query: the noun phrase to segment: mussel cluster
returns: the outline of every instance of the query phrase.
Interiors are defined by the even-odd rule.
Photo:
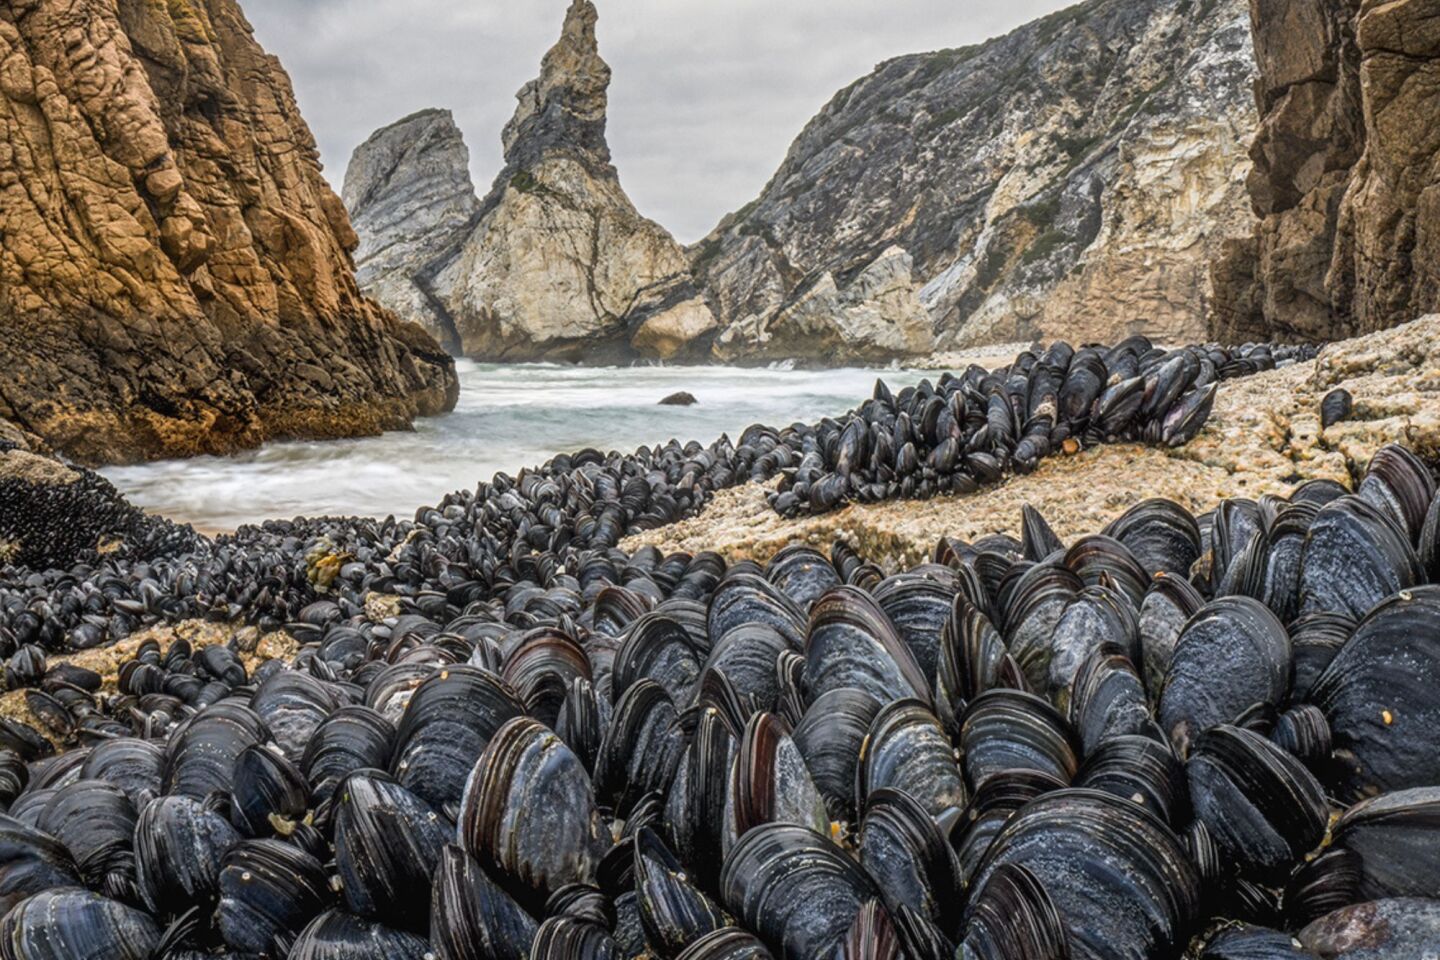
[[[1353,491],[1331,480],[1302,483],[1288,498],[1230,499],[1198,518],[1171,500],[1144,500],[1099,532],[1066,543],[1029,507],[1015,536],[939,541],[932,562],[889,575],[845,544],[788,547],[764,565],[653,550],[513,551],[481,588],[453,571],[419,525],[408,561],[312,552],[332,588],[288,620],[300,653],[248,667],[244,646],[146,645],[121,668],[116,691],[30,651],[10,668],[41,728],[0,721],[0,959],[275,958],[314,960],[657,957],[672,960],[1010,960],[1166,958],[1425,957],[1440,949],[1440,504],[1432,470],[1403,446],[1378,452]],[[348,564],[387,571],[401,611],[378,622],[365,615]]]
[[[76,484],[31,486],[17,481],[0,481],[0,544],[19,543],[22,553],[0,572],[0,658],[34,645],[44,652],[69,652],[114,642],[148,625],[200,618],[277,629],[321,597],[339,597],[348,617],[369,592],[415,597],[431,613],[494,598],[518,581],[544,582],[549,566],[573,568],[585,554],[613,548],[624,537],[695,515],[717,491],[750,481],[781,480],[770,500],[783,515],[831,510],[843,502],[970,491],[1011,471],[1028,471],[1051,449],[1121,438],[1176,444],[1191,438],[1207,418],[1217,382],[1314,356],[1313,346],[1159,349],[1137,335],[1110,349],[1055,344],[991,373],[977,367],[894,393],[879,382],[874,398],[842,417],[781,429],[752,425],[733,443],[726,435],[707,446],[676,441],[626,454],[589,449],[554,457],[539,468],[497,476],[418,511],[412,521],[324,518],[271,521],[212,541],[130,506],[104,478],[83,469]]]
[[[1178,447],[1193,438],[1209,418],[1218,382],[1315,357],[1313,346],[1188,347],[1167,352],[1137,334],[1111,348],[1086,346],[1078,350],[1061,341],[1044,350],[1023,351],[1011,365],[992,370],[973,365],[959,376],[946,373],[933,386],[928,380],[895,394],[881,381],[872,399],[844,416],[774,434],[775,445],[761,460],[762,474],[778,471],[783,479],[769,501],[782,516],[827,512],[847,501],[869,502],[971,492],[1010,473],[1030,473],[1051,451],[1125,439]]]

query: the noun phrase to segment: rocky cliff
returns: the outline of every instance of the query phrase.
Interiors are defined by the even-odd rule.
[[[576,0],[568,10],[560,40],[544,57],[541,75],[519,91],[517,111],[503,132],[506,164],[479,209],[478,221],[455,256],[450,245],[438,241],[423,272],[435,277],[432,285],[451,317],[462,353],[488,360],[584,359],[592,362],[641,356],[669,359],[693,349],[715,328],[714,316],[694,286],[685,252],[663,228],[639,215],[621,187],[606,141],[607,92],[612,73],[597,49],[595,6],[587,0]]]
[[[1216,267],[1217,306],[1213,330],[1219,338],[1284,337],[1299,339],[1336,339],[1386,328],[1440,307],[1440,130],[1440,2],[1430,0],[1250,0],[1260,78],[1256,90],[1262,121],[1251,152],[1256,163],[1248,185],[1260,223],[1252,236],[1234,244]]]
[[[982,45],[890,60],[837,95],[805,129],[760,197],[722,222],[691,254],[723,329],[716,346],[736,356],[802,347],[817,312],[868,313],[870,331],[909,343],[919,316],[942,348],[1030,338],[1118,339],[1137,329],[1163,340],[1193,340],[1203,335],[1210,288],[1208,265],[1226,239],[1245,236],[1255,222],[1242,184],[1251,164],[1246,153],[1257,119],[1251,86],[1254,62],[1244,0],[1090,0]],[[872,297],[854,281],[878,271],[890,278]]]
[[[456,386],[452,362],[420,328],[399,322],[359,294],[348,253],[357,242],[342,205],[322,178],[313,137],[301,118],[284,69],[260,48],[235,0],[11,0],[0,7],[0,416],[76,459],[93,462],[228,451],[280,436],[330,437],[374,432],[453,405]]]
[[[451,292],[445,278],[475,226],[480,206],[469,172],[469,152],[449,110],[424,110],[378,131],[354,151],[345,174],[342,197],[360,242],[354,254],[361,289],[398,315],[419,323],[452,353],[460,352],[460,337],[445,302]]]

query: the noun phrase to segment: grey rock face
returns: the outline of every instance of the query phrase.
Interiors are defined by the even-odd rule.
[[[1090,0],[982,45],[893,59],[839,93],[805,129],[761,196],[726,220],[689,252],[723,329],[716,343],[753,344],[762,353],[795,306],[829,285],[843,289],[894,246],[913,260],[914,302],[927,312],[938,348],[1053,336],[1115,340],[1139,329],[1165,340],[1203,336],[1210,289],[1208,265],[1226,239],[1246,236],[1255,221],[1243,184],[1250,167],[1246,149],[1258,121],[1251,88],[1255,70],[1245,0]],[[886,322],[910,315],[915,308],[887,288]]]
[[[449,110],[424,110],[378,131],[355,150],[346,172],[342,197],[361,242],[354,255],[361,289],[401,316],[420,323],[452,354],[460,350],[460,338],[446,304],[450,291],[447,270],[458,258],[462,247],[477,222],[480,204],[468,171],[469,152]]]

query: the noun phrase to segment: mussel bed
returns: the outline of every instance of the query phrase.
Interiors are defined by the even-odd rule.
[[[227,538],[6,573],[0,622],[6,681],[35,723],[0,717],[0,960],[266,958],[662,958],[694,960],[1165,958],[1424,957],[1440,949],[1440,504],[1433,467],[1400,445],[1381,448],[1354,487],[1313,480],[1282,496],[1227,500],[1198,517],[1173,501],[1146,499],[1104,528],[1066,542],[1029,507],[1011,535],[938,540],[930,562],[889,574],[849,545],[787,547],[765,563],[617,548],[618,535],[687,511],[733,479],[745,440],[722,458],[679,444],[625,458],[582,454],[451,497],[408,522],[323,519],[267,524]],[[194,616],[288,631],[300,652],[249,668],[241,645],[142,644],[113,681],[53,657],[155,624]],[[876,439],[920,397],[970,409],[967,373],[926,392],[877,395],[848,418],[794,435],[825,476],[879,477]],[[1184,351],[1159,364],[1121,432],[1095,427],[1097,391],[1085,419],[1057,418],[1080,444],[1123,436],[1169,443],[1147,406],[1156,389],[1187,395]],[[1018,471],[1021,430],[996,454],[1002,388],[985,403],[988,446],[956,457],[983,455]],[[923,490],[870,490],[847,479],[846,497],[925,495]],[[784,494],[816,480],[774,465]],[[378,595],[398,598],[394,616],[366,614]]]

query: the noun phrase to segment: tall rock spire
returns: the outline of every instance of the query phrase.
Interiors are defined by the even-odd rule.
[[[695,285],[685,252],[666,230],[640,215],[620,185],[606,141],[607,92],[612,72],[599,53],[596,35],[597,10],[591,0],[573,0],[558,41],[544,57],[539,76],[519,90],[517,111],[503,133],[506,164],[482,205],[480,219],[455,264],[440,277],[464,354],[494,360],[564,359],[597,362],[644,356],[666,359],[702,351],[717,323]]]
[[[596,35],[597,11],[591,0],[574,0],[568,11],[560,39],[544,56],[540,76],[526,84],[517,95],[518,107],[502,134],[506,164],[526,164],[538,160],[537,152],[549,148],[569,149],[606,163],[611,159],[605,135],[611,69],[600,55]]]

